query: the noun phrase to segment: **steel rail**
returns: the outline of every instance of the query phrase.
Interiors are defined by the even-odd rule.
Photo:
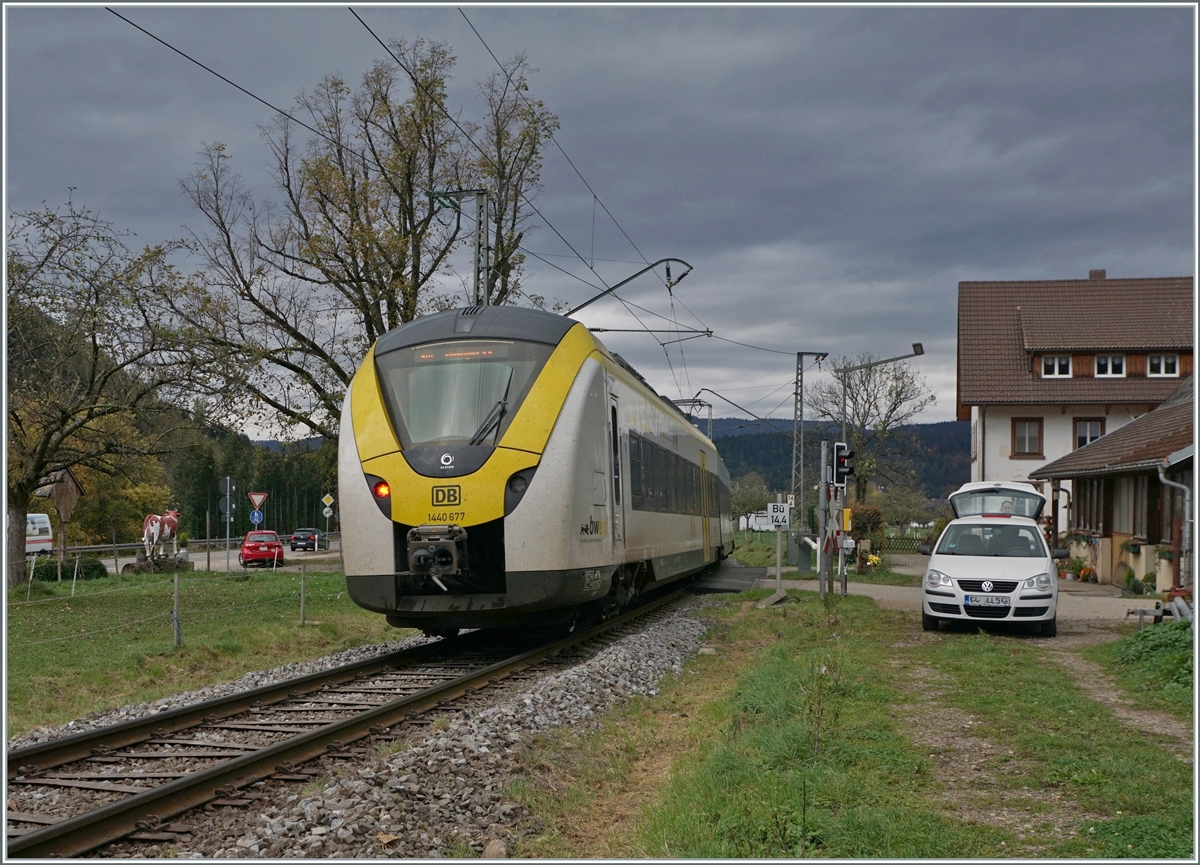
[[[421,712],[463,695],[486,681],[504,676],[647,614],[682,595],[682,588],[587,630],[544,644],[427,690],[380,705],[375,709],[347,718],[99,808],[8,840],[7,852],[10,857],[37,858],[52,856],[74,857],[138,830],[140,823],[156,824],[285,769],[283,764],[303,762],[371,734],[375,729],[394,725],[408,715]]]
[[[435,641],[322,671],[135,719],[10,751],[7,755],[7,777],[10,781],[28,767],[44,770],[88,757],[99,747],[118,748],[147,741],[157,735],[174,733],[202,724],[208,717],[219,719],[242,713],[258,704],[268,705],[286,700],[293,696],[319,690],[326,684],[336,684],[404,663],[421,661],[448,648],[445,642]],[[461,647],[470,634],[456,642]]]

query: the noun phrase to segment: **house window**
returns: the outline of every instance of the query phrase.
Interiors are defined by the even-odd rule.
[[[1074,482],[1074,501],[1072,513],[1073,528],[1083,531],[1103,533],[1104,498],[1105,486],[1103,479],[1093,478],[1080,478]]]
[[[1148,360],[1148,376],[1153,377],[1178,377],[1179,373],[1178,355],[1174,354],[1150,354]]]
[[[1075,418],[1075,447],[1080,448],[1099,438],[1105,434],[1105,418]]]
[[[1042,457],[1042,430],[1043,422],[1042,418],[1013,418],[1012,423],[1012,447],[1011,452],[1013,458],[1029,458]]]
[[[1125,355],[1097,355],[1095,359],[1095,373],[1096,377],[1125,377]]]
[[[1147,535],[1148,475],[1118,477],[1115,482],[1113,509],[1113,531],[1145,539]]]
[[[1071,355],[1065,355],[1057,356],[1049,355],[1045,355],[1042,359],[1042,377],[1071,377]]]

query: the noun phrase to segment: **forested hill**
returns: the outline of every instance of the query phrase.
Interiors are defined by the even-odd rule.
[[[713,420],[713,436],[732,477],[736,479],[752,471],[761,475],[772,489],[785,489],[790,483],[792,451],[791,421],[773,420],[774,426],[787,430],[788,434],[772,431],[770,427],[752,420],[722,418]],[[966,421],[949,421],[929,424],[915,424],[902,429],[912,432],[920,448],[911,456],[916,484],[927,497],[941,498],[970,479],[970,423]],[[819,456],[822,427],[806,424],[806,460],[815,461]],[[831,426],[826,434],[831,440],[837,437],[837,430]],[[696,423],[702,431],[707,431],[707,418]]]

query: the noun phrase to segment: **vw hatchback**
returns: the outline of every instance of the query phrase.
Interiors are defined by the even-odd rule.
[[[956,518],[947,525],[934,548],[921,547],[919,551],[931,556],[923,584],[922,624],[925,631],[936,630],[942,620],[1024,622],[1035,626],[1042,636],[1056,636],[1057,574],[1055,559],[1067,558],[1067,550],[1048,550],[1038,522],[1047,499],[1028,484],[1001,482],[967,483],[949,497]]]

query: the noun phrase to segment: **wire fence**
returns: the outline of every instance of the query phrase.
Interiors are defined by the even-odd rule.
[[[71,627],[87,620],[88,615],[113,615],[132,611],[128,604],[115,604],[112,595],[136,591],[158,592],[136,601],[139,611],[162,602],[164,609],[154,615],[139,617],[102,627],[8,643],[8,650],[86,639],[155,622],[163,622],[173,627],[175,648],[182,646],[183,625],[200,620],[210,623],[234,611],[298,603],[298,623],[305,624],[307,602],[338,602],[346,594],[345,590],[309,592],[310,577],[305,566],[299,573],[286,572],[287,580],[298,580],[299,584],[294,590],[261,600],[200,606],[190,606],[212,599],[212,590],[204,588],[218,581],[247,586],[242,592],[260,592],[268,586],[263,583],[247,583],[246,575],[191,576],[185,571],[163,578],[151,579],[137,585],[60,596],[9,602],[9,639],[15,630],[36,633],[58,626]],[[93,601],[101,605],[100,610],[87,604],[88,614],[79,608],[54,608],[60,611],[49,619],[30,610],[22,614],[19,622],[14,619],[12,610],[48,604]],[[328,589],[328,574],[317,583],[324,589]],[[200,598],[194,595],[196,589],[204,590]]]

